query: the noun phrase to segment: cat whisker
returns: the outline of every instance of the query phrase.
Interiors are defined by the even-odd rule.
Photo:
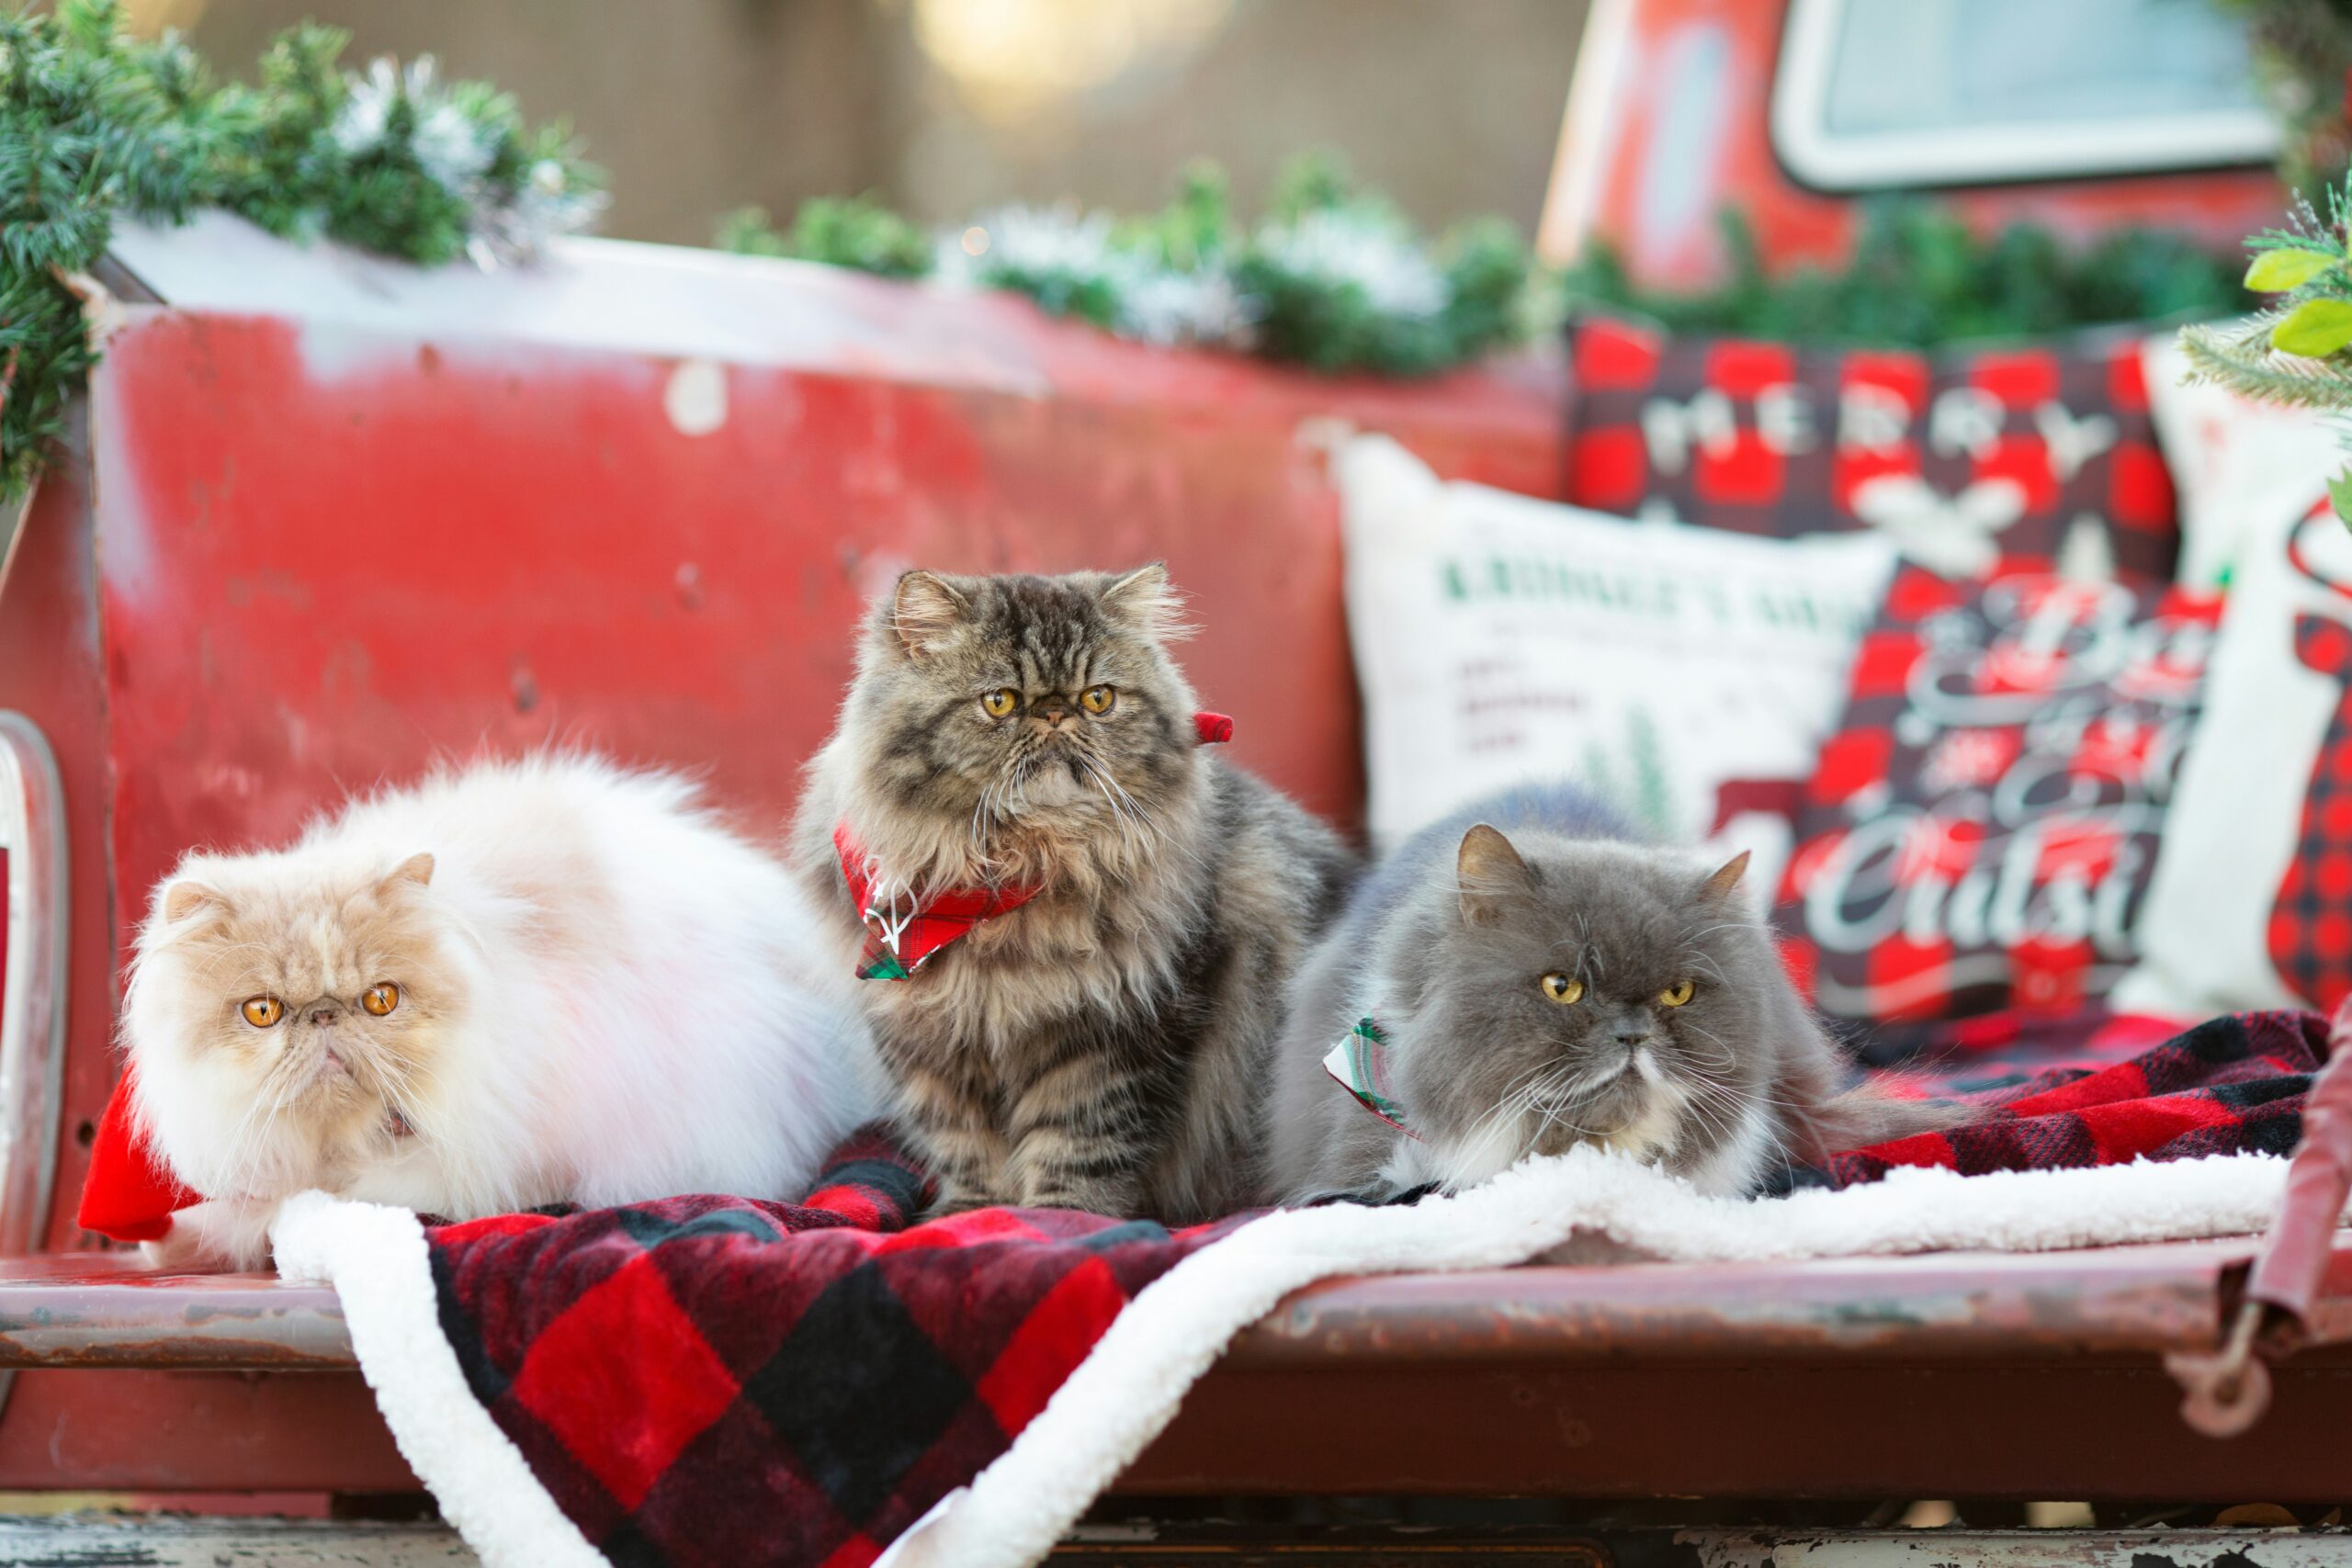
[[[1535,1108],[1538,1098],[1557,1090],[1561,1080],[1575,1071],[1574,1065],[1540,1061],[1507,1082],[1496,1104],[1474,1122],[1464,1140],[1471,1149],[1485,1154],[1489,1145],[1508,1135],[1512,1121],[1521,1120]],[[1533,1143],[1533,1137],[1521,1138],[1522,1147],[1501,1151],[1509,1156],[1499,1163],[1511,1163]],[[1493,1155],[1487,1155],[1487,1162],[1493,1162]]]

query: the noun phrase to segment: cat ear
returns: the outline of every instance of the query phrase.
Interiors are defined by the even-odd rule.
[[[1098,603],[1108,616],[1139,634],[1161,641],[1182,637],[1190,631],[1182,620],[1182,598],[1171,586],[1164,563],[1153,562],[1119,577],[1102,591]]]
[[[1702,886],[1702,896],[1717,900],[1727,899],[1738,886],[1749,863],[1750,852],[1743,851],[1711,874]]]
[[[202,912],[225,913],[228,906],[225,897],[210,886],[192,879],[184,878],[168,883],[160,895],[159,907],[166,923],[177,923]]]
[[[1483,822],[1469,829],[1463,840],[1457,856],[1458,896],[1464,921],[1474,926],[1498,924],[1506,900],[1531,888],[1533,878],[1523,860],[1502,833]]]
[[[970,600],[943,579],[925,570],[910,570],[899,577],[894,594],[890,626],[909,657],[920,659],[937,649],[949,635],[968,618],[971,609]]]
[[[435,856],[429,852],[419,852],[403,861],[379,882],[378,890],[385,892],[395,891],[404,885],[425,886],[429,884],[435,866]]]

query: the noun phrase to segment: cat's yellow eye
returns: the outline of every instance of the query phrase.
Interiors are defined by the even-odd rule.
[[[1679,1008],[1690,1002],[1695,992],[1695,986],[1692,981],[1686,979],[1679,982],[1658,994],[1657,1000],[1663,1005],[1669,1008]]]
[[[398,1007],[401,995],[397,985],[388,982],[382,982],[369,987],[361,998],[362,1006],[368,1014],[379,1017],[388,1015]]]
[[[266,1029],[273,1026],[283,1017],[284,1010],[282,1002],[277,998],[265,995],[248,998],[242,1005],[241,1011],[246,1021],[255,1028]]]
[[[1555,1004],[1569,1005],[1577,1002],[1584,996],[1585,987],[1581,981],[1562,972],[1555,971],[1542,975],[1539,984],[1545,997]]]
[[[1115,688],[1106,683],[1087,688],[1080,695],[1080,703],[1087,712],[1097,715],[1106,714],[1114,705],[1116,695]]]
[[[979,699],[983,709],[989,716],[1001,718],[1011,714],[1018,705],[1019,695],[1012,688],[1000,688],[985,694]]]

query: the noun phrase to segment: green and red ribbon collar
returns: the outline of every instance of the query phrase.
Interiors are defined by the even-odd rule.
[[[979,888],[952,887],[919,892],[900,887],[876,902],[876,868],[845,820],[834,829],[833,840],[843,877],[866,935],[855,972],[859,979],[906,981],[939,951],[965,936],[978,923],[1011,912],[1034,898],[1041,889],[1037,885],[1024,884]]]
[[[1420,1137],[1406,1121],[1406,1110],[1395,1089],[1388,1037],[1372,1016],[1365,1016],[1321,1059],[1326,1071],[1368,1111],[1417,1141]]]

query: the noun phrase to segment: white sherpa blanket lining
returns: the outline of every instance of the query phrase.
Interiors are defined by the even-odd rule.
[[[1543,1254],[1581,1230],[1672,1261],[1766,1261],[1955,1250],[2036,1251],[2250,1234],[2265,1228],[2283,1192],[2287,1161],[2260,1155],[1966,1177],[1943,1169],[1899,1169],[1877,1184],[1753,1201],[1700,1196],[1681,1182],[1619,1156],[1581,1149],[1527,1162],[1478,1189],[1396,1209],[1340,1205],[1270,1213],[1185,1258],[1140,1293],[1006,1452],[890,1546],[881,1568],[1024,1568],[1039,1561],[1172,1417],[1183,1394],[1237,1334],[1297,1289],[1332,1276],[1507,1267]],[[603,1561],[535,1479],[519,1452],[471,1395],[440,1325],[423,1231],[412,1213],[311,1193],[288,1201],[272,1227],[278,1265],[286,1278],[335,1286],[359,1360],[399,1448],[487,1568],[563,1568]]]

